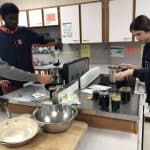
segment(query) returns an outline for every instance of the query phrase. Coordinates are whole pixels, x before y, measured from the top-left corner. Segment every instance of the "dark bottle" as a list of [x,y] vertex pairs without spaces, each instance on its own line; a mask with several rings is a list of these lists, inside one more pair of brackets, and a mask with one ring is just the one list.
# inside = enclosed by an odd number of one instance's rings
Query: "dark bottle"
[[131,87],[124,87],[120,88],[121,95],[121,99],[122,103],[126,104],[129,103],[130,99],[131,91]]
[[98,101],[99,97],[99,91],[98,90],[94,90],[93,93],[92,99],[95,101]]
[[99,101],[100,109],[104,111],[108,111],[109,109],[109,92],[105,90],[103,90],[99,92]]
[[[122,80],[115,81],[116,86],[118,89],[122,87],[127,86],[127,79],[125,78]],[[121,72],[127,70],[126,66],[120,66],[117,68],[117,72]]]

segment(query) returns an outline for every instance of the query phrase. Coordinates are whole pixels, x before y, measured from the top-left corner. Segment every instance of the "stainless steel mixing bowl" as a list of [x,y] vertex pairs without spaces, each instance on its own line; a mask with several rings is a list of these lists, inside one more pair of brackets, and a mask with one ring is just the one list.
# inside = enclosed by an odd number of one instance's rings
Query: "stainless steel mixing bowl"
[[69,128],[73,120],[77,115],[78,113],[78,109],[76,107],[68,105],[56,104],[57,105],[52,105],[44,106],[37,108],[33,113],[33,118],[38,121],[39,125],[41,125],[45,131],[51,133],[55,133],[64,131]]

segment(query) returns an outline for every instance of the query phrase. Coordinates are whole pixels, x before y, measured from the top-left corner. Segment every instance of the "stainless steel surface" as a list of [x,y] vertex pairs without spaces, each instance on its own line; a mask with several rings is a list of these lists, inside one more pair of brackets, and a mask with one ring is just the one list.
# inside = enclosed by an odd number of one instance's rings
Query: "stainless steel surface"
[[77,108],[69,105],[65,105],[57,104],[58,105],[54,105],[44,106],[40,108],[37,108],[33,113],[33,118],[39,122],[39,123],[43,128],[46,132],[55,133],[64,131],[69,128],[71,124],[73,119],[77,116],[78,111]]
[[82,113],[87,114],[93,115],[106,117],[120,119],[127,120],[138,121],[139,114],[138,116],[139,110],[139,97],[140,99],[139,95],[135,94],[133,94],[131,95],[131,99],[128,104],[123,104],[121,103],[119,112],[116,113],[112,112],[111,107],[111,105],[109,105],[109,109],[108,112],[100,110],[100,105],[99,107],[98,103],[97,103],[92,100],[87,100],[87,94],[85,93],[79,92],[79,98],[81,102],[81,106],[80,106],[82,110]]
[[[46,90],[44,86],[45,85],[39,84],[30,84],[28,85],[23,88],[10,93],[6,94],[2,96],[0,96],[1,99],[5,99],[9,100],[9,103],[15,103],[27,105],[33,106],[37,106],[39,103],[44,101],[49,100],[49,91]],[[33,95],[34,93],[38,93],[43,95],[44,96],[34,97]]]
[[[59,97],[65,95],[64,93],[66,93],[72,91],[77,91],[78,93],[81,104],[80,106],[83,112],[87,114],[93,114],[99,116],[111,117],[112,118],[130,120],[137,120],[138,118],[138,114],[139,108],[138,110],[139,102],[139,96],[135,94],[136,95],[132,95],[132,97],[131,101],[127,104],[121,104],[120,111],[119,113],[112,113],[111,111],[107,112],[101,111],[97,105],[94,105],[93,101],[89,100],[87,100],[87,94],[83,93],[81,93],[78,90],[78,81],[75,85],[71,85],[68,89],[64,90],[66,92],[61,92],[59,93]],[[10,103],[17,104],[25,105],[30,106],[39,106],[41,102],[48,101],[46,100],[50,101],[49,98],[49,91],[45,89],[43,85],[40,85],[37,84],[33,85],[29,85],[21,89],[11,93],[2,96],[0,97],[8,99]],[[46,95],[39,98],[35,98],[31,95],[36,92],[44,93]],[[83,89],[87,84],[88,79],[90,79],[90,83],[92,82],[91,78],[88,76],[83,84]],[[91,71],[90,77],[92,77],[93,72]],[[94,72],[95,74],[95,69]],[[85,82],[86,84],[84,84]],[[70,88],[71,86],[71,90]],[[101,71],[102,73],[102,70]]]

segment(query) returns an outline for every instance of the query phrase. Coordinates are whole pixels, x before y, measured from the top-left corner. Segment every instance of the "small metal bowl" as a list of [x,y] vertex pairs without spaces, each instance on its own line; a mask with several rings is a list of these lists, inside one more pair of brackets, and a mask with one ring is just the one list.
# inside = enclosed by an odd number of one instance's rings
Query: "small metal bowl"
[[69,105],[55,104],[57,105],[52,105],[44,106],[37,108],[33,113],[33,118],[38,121],[39,125],[43,127],[44,131],[51,133],[56,133],[61,132],[67,130],[70,126],[73,120],[77,115],[78,113],[78,109],[75,107]]

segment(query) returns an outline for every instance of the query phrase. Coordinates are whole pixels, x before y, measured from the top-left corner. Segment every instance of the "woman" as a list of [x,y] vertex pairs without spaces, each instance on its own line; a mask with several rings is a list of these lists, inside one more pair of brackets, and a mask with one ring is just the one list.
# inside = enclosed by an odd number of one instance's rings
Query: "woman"
[[142,61],[142,65],[141,66],[129,64],[122,64],[120,65],[124,65],[128,67],[128,70],[124,71],[125,72],[120,72],[115,74],[114,77],[117,80],[122,80],[126,77],[133,77],[138,78],[142,81],[146,83],[145,84],[147,96],[146,103],[147,101],[150,105],[150,20],[147,16],[141,15],[137,17],[133,20],[133,21],[130,26],[130,31],[135,38],[139,41],[141,42],[145,42],[145,45],[143,51]]

